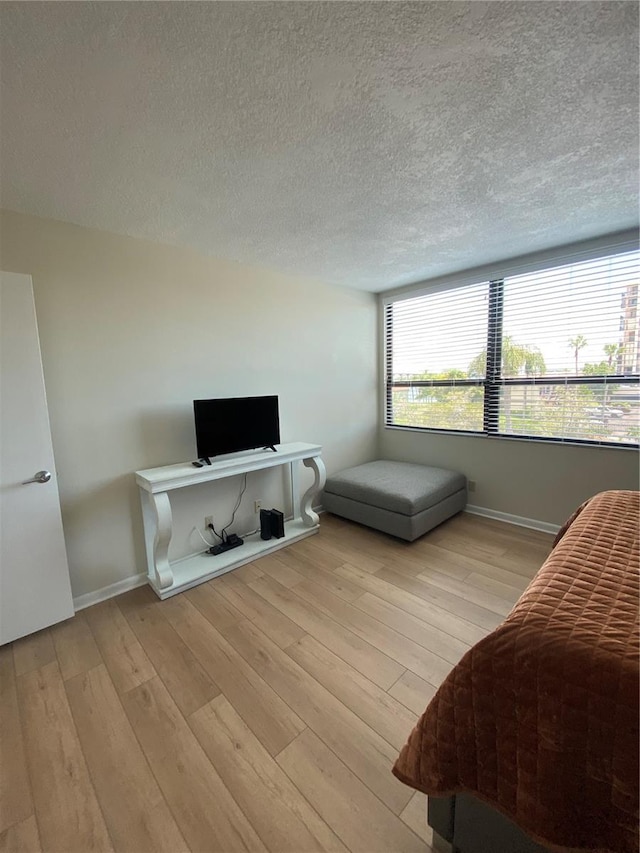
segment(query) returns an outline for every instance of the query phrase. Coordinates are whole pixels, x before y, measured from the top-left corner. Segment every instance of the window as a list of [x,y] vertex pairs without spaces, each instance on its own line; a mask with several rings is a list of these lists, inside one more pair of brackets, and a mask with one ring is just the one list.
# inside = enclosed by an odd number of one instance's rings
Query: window
[[475,283],[426,291],[417,296],[387,296],[384,307],[385,336],[386,426],[453,431],[548,440],[636,446],[640,443],[640,319],[636,310],[640,279],[640,253],[633,251]]

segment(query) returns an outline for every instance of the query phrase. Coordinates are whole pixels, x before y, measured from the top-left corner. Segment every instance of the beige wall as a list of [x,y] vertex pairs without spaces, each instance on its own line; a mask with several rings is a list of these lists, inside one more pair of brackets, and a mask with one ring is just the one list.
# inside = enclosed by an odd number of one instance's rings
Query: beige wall
[[[0,220],[0,269],[32,274],[73,590],[77,597],[146,570],[140,512],[133,471],[195,458],[192,404],[194,398],[278,393],[280,400],[282,440],[322,443],[328,472],[373,458],[376,451],[376,302],[372,295],[279,275],[274,272],[201,256],[194,252],[5,211]],[[272,479],[251,479],[234,529],[243,532],[254,523],[253,498],[281,501],[282,480],[274,471]],[[177,511],[180,522],[175,549],[179,553],[204,547],[191,530],[203,521],[203,506],[185,503]],[[228,520],[239,485],[233,480],[206,505],[207,513]]]
[[380,435],[380,452],[385,458],[416,462],[460,470],[477,483],[476,492],[469,495],[470,504],[517,516],[560,525],[581,502],[592,495],[607,489],[638,489],[638,453],[634,450],[614,449],[470,436],[449,435],[383,428]]

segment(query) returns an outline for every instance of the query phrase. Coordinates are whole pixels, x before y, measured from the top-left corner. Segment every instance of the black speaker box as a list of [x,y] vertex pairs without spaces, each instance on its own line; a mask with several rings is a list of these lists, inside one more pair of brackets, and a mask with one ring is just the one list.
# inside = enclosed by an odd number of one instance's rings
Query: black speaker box
[[282,512],[276,509],[270,509],[271,521],[271,534],[276,538],[284,538],[284,516]]
[[269,540],[272,536],[272,514],[270,510],[260,509],[260,537],[264,540]]

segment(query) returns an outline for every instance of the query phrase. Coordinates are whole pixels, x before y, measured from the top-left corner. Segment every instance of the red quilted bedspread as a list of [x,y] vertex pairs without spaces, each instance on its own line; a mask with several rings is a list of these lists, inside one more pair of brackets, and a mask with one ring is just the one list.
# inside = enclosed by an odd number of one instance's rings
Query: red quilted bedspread
[[503,812],[534,838],[552,848],[621,853],[638,852],[639,702],[638,636],[638,604],[640,492],[608,491],[589,499],[559,532],[553,551],[503,624],[472,648],[453,669],[428,706],[400,754],[392,771],[401,781],[429,795],[440,796],[460,792],[471,793]]

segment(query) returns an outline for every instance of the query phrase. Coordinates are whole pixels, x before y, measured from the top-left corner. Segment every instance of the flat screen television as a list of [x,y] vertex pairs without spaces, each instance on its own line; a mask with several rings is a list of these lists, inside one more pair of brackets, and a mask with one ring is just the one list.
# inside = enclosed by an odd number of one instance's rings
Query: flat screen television
[[194,412],[197,450],[198,458],[204,459],[223,454],[258,448],[270,448],[275,450],[275,445],[280,443],[278,397],[274,396],[223,398],[203,400],[194,400]]

